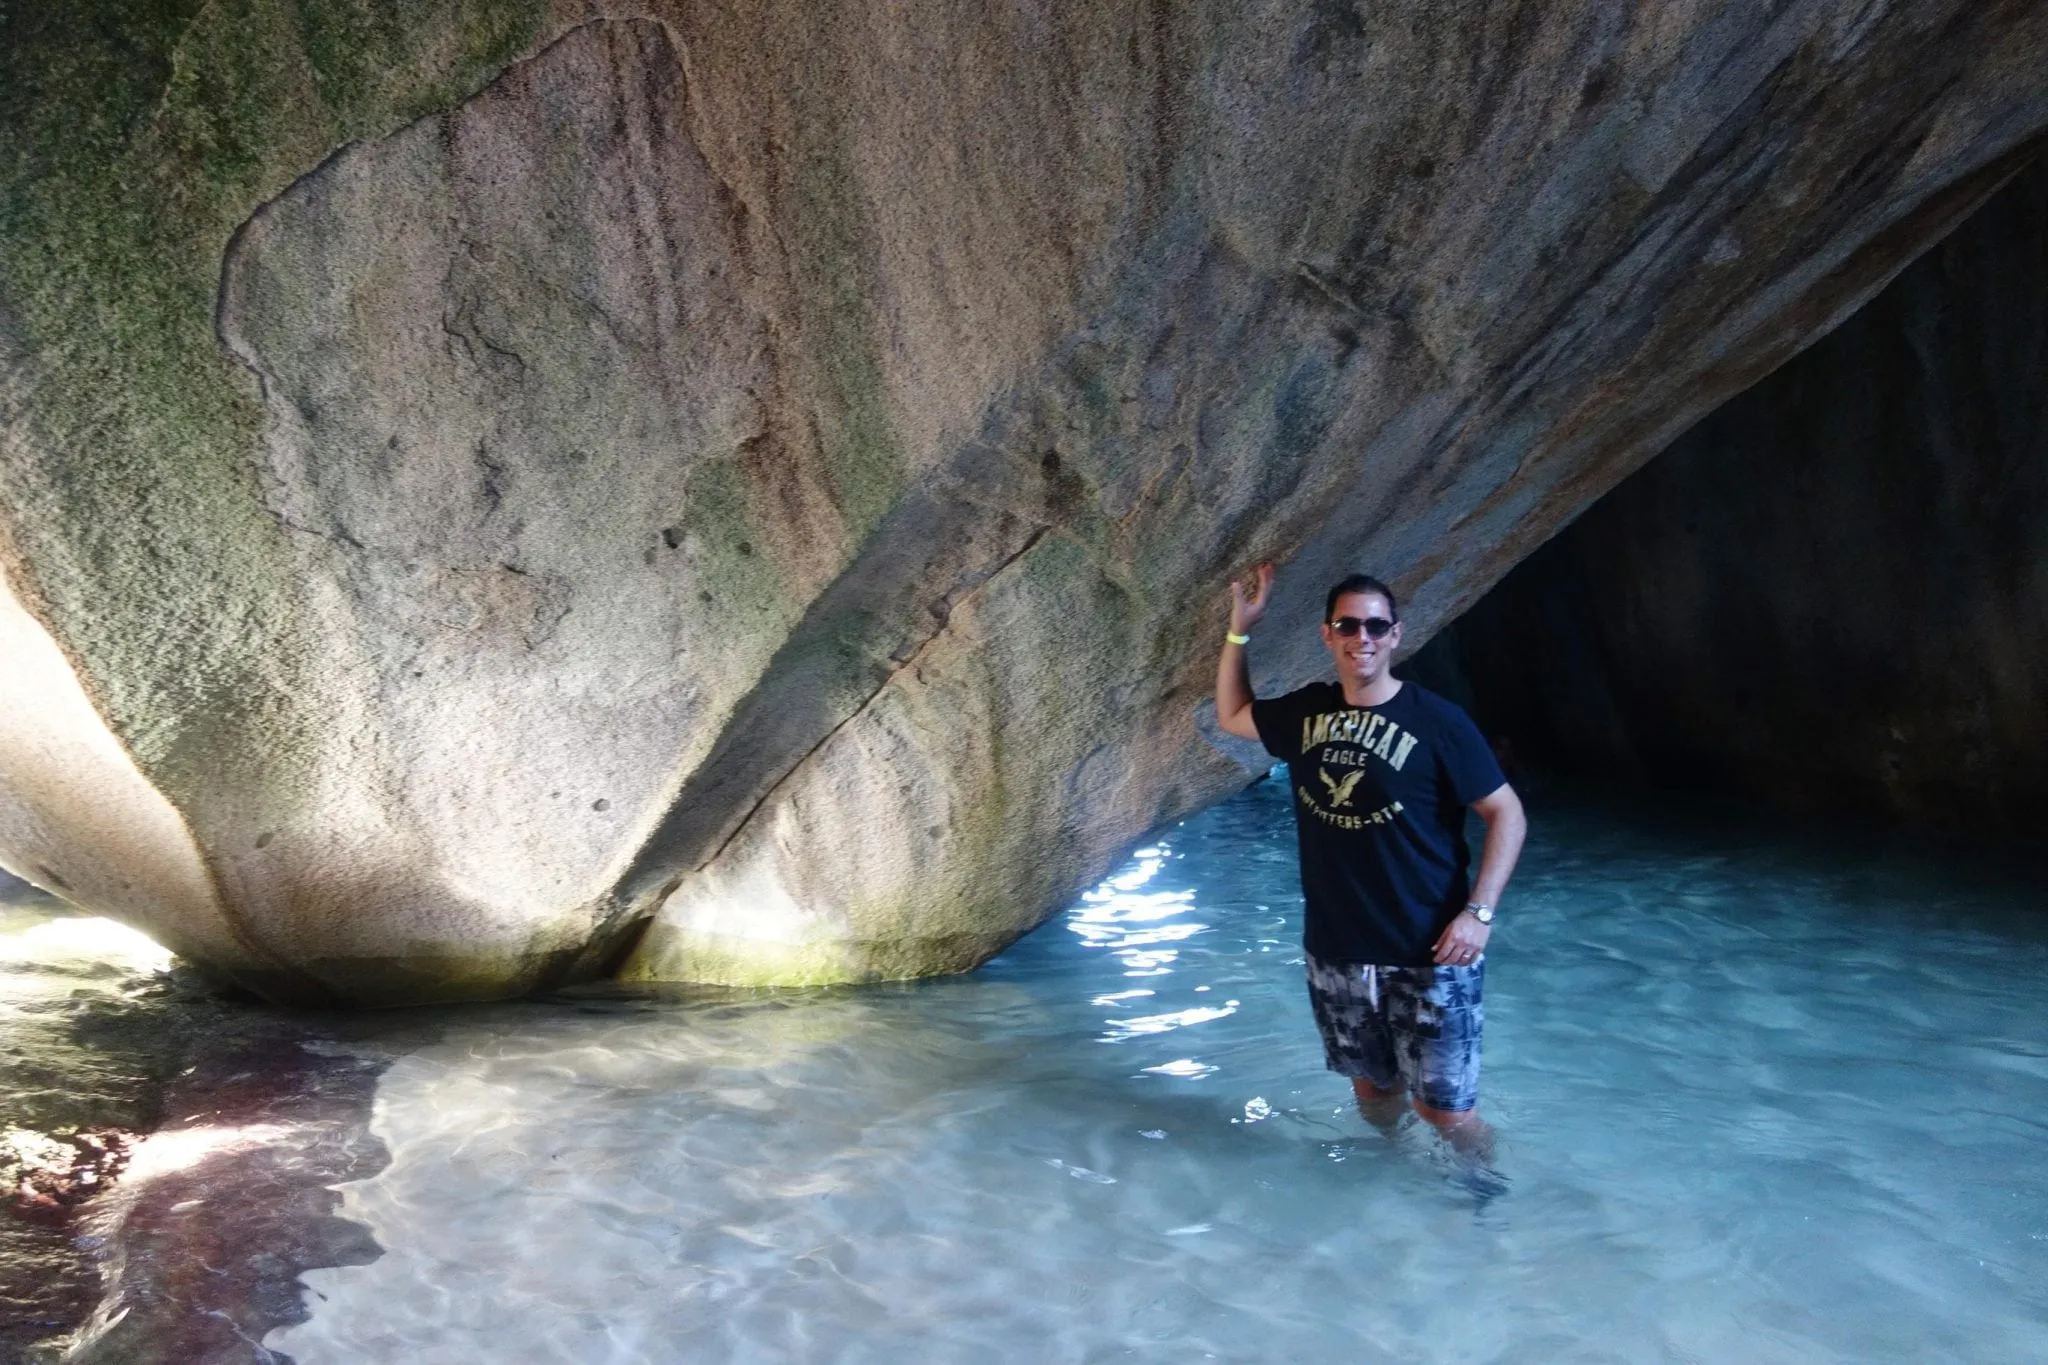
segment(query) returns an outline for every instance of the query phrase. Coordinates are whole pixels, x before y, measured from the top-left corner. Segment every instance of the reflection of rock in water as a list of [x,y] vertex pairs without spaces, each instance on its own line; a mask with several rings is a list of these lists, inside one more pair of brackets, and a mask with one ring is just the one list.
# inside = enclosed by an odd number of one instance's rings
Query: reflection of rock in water
[[70,1241],[79,1195],[96,1172],[76,1139],[85,1134],[115,1135],[150,1125],[155,1117],[153,1098],[168,1059],[144,1043],[148,1029],[94,1029],[91,1021],[117,1011],[138,1017],[154,1013],[144,1001],[123,1002],[122,995],[146,981],[136,965],[106,962],[68,951],[58,902],[11,878],[0,886],[0,1035],[0,1093],[5,1095],[4,1146],[0,1146],[0,1179],[5,1179],[6,1213],[0,1216],[0,1353],[24,1357],[33,1343],[75,1327],[88,1314],[99,1289],[93,1265]]
[[76,917],[51,898],[16,881],[0,887],[0,1093],[6,1097],[0,1163],[6,1212],[0,1215],[0,1357],[53,1360],[71,1334],[92,1323],[73,1360],[130,1362],[263,1360],[253,1343],[274,1326],[302,1320],[296,1276],[308,1266],[360,1263],[378,1254],[364,1229],[329,1215],[337,1197],[325,1186],[372,1173],[384,1163],[382,1150],[366,1129],[377,1063],[315,1050],[318,1024],[200,994],[166,971],[168,957],[143,937],[105,921]]
[[366,1264],[381,1253],[365,1227],[332,1215],[340,1197],[330,1185],[371,1176],[386,1163],[385,1151],[366,1128],[379,1062],[308,1050],[305,1032],[265,1014],[224,1009],[239,1016],[243,1034],[221,1047],[207,1041],[193,1049],[191,1068],[164,1093],[164,1125],[139,1143],[128,1174],[83,1220],[90,1241],[107,1249],[105,1295],[72,1360],[90,1362],[270,1361],[258,1344],[267,1331],[306,1319],[298,1275],[309,1267]]

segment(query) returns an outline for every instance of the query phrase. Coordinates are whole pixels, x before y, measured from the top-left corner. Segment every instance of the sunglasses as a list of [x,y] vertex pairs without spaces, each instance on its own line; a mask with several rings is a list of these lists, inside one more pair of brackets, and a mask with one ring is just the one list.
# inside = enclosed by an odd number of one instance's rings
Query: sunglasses
[[1360,618],[1349,616],[1343,616],[1329,622],[1330,628],[1342,638],[1355,638],[1362,630],[1369,639],[1378,640],[1387,636],[1397,623],[1381,617]]

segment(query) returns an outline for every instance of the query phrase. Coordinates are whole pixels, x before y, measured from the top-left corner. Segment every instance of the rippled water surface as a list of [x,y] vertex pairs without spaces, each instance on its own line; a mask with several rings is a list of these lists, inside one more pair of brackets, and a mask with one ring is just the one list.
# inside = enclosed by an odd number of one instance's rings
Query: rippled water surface
[[1484,1107],[1500,1130],[1507,1195],[1476,1197],[1415,1123],[1390,1139],[1362,1122],[1322,1064],[1300,982],[1299,917],[1284,787],[1270,782],[1173,830],[1062,916],[972,977],[877,989],[534,1004],[457,1015],[429,1045],[402,1048],[379,1084],[373,1125],[393,1154],[381,1175],[346,1186],[342,1213],[367,1223],[386,1252],[372,1264],[310,1273],[312,1319],[265,1340],[301,1362],[613,1361],[1618,1360],[2042,1359],[2048,1352],[2048,920],[2029,880],[1850,840],[1762,836],[1697,813],[1647,817],[1584,806],[1545,812],[1491,954]]
[[1300,979],[1299,909],[1284,787],[1270,782],[1167,833],[1064,914],[971,977],[861,990],[594,998],[320,1021],[212,1001],[165,977],[151,944],[45,903],[7,909],[0,926],[0,1073],[16,1222],[0,1224],[0,1356],[103,1299],[84,1360],[387,1362],[1615,1361],[2048,1360],[2048,910],[2038,873],[1656,802],[1545,801],[1490,956],[1484,1108],[1498,1127],[1506,1194],[1477,1195],[1420,1124],[1386,1137],[1349,1108],[1345,1083],[1324,1073]]

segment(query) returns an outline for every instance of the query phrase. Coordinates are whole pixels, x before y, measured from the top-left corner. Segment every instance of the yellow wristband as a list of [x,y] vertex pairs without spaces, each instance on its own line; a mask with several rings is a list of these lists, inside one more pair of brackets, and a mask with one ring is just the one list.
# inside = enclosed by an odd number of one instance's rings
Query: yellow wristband
[[1244,647],[1250,643],[1250,636],[1227,630],[1225,639],[1228,643]]

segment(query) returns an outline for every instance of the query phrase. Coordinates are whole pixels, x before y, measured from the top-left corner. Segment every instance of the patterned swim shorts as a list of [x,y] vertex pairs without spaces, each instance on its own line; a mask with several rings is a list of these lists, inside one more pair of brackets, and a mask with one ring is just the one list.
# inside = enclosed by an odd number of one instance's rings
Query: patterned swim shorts
[[1404,1089],[1432,1108],[1460,1113],[1477,1104],[1483,1013],[1483,956],[1468,966],[1399,967],[1324,963],[1313,957],[1307,959],[1308,992],[1331,1072],[1365,1080],[1382,1089]]

